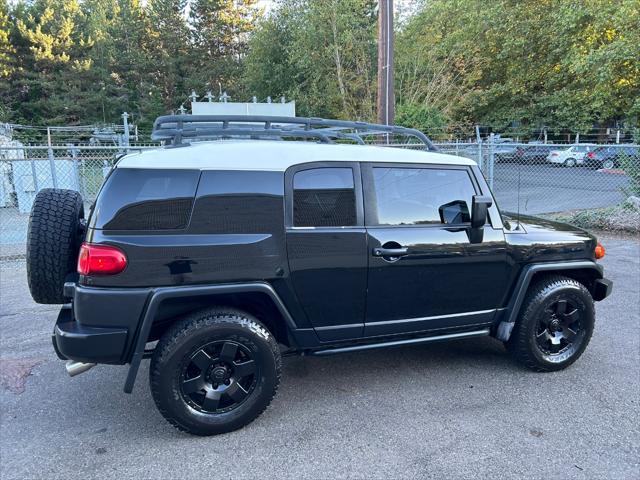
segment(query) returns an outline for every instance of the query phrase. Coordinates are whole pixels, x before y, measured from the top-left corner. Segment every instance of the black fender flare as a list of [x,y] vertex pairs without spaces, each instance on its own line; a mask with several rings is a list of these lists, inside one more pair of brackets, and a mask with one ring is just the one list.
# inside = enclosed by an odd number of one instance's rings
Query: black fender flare
[[556,272],[561,273],[568,270],[587,269],[594,270],[597,279],[603,279],[603,267],[592,261],[584,260],[586,261],[576,261],[556,262],[533,264],[526,265],[522,270],[519,276],[513,291],[502,320],[498,325],[495,333],[495,337],[500,340],[505,341],[509,340],[516,320],[534,274],[541,272]]
[[263,282],[252,282],[240,284],[202,285],[191,286],[159,287],[151,290],[134,345],[129,368],[124,388],[124,393],[131,393],[136,379],[140,364],[145,354],[145,347],[155,318],[158,312],[159,307],[163,301],[173,298],[207,296],[219,294],[240,293],[263,293],[270,297],[280,312],[291,330],[297,330],[296,324],[283,302],[270,284]]

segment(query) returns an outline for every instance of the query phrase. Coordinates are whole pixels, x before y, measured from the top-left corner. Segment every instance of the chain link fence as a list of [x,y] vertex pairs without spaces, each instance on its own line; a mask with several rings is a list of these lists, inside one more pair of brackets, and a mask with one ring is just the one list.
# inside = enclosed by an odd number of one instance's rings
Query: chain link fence
[[[637,145],[549,144],[499,142],[489,140],[473,143],[437,143],[441,152],[470,158],[478,163],[494,192],[498,204],[503,211],[518,211],[522,214],[546,215],[573,210],[602,208],[617,205],[630,196],[640,194],[640,149]],[[0,146],[0,260],[24,259],[29,211],[39,189],[50,187],[72,189],[80,192],[88,207],[93,202],[106,175],[117,158],[128,152],[159,147],[156,145],[142,145],[126,148],[111,146]],[[404,145],[411,148],[417,145]]]

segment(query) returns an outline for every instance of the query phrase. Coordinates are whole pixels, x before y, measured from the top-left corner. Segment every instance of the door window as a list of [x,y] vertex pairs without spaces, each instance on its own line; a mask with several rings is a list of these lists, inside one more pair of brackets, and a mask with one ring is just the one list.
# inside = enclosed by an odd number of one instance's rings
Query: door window
[[417,225],[440,224],[462,224],[470,222],[470,215],[472,199],[476,192],[467,170],[454,169],[373,167],[373,177],[377,211],[377,225]]
[[295,172],[293,183],[293,214],[295,227],[332,227],[353,226],[357,225],[356,200],[353,171],[351,168],[316,168]]

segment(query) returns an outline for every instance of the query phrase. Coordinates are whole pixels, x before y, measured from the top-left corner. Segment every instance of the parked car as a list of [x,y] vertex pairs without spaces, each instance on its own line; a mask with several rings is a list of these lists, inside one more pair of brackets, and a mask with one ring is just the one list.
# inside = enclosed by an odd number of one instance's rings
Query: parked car
[[563,165],[567,167],[571,167],[584,164],[586,154],[595,147],[592,145],[574,145],[566,149],[556,150],[551,150],[546,160],[551,163]]
[[516,147],[514,151],[512,152],[496,155],[496,162],[512,162],[526,164],[544,164],[550,152],[554,147],[547,145],[529,144],[531,145],[523,145]]
[[585,160],[586,165],[598,169],[609,169],[621,167],[623,158],[628,158],[638,162],[640,162],[640,148],[636,146],[620,145],[611,145],[609,146],[605,146],[597,147],[586,155]]
[[[200,435],[218,434],[243,427],[263,412],[274,397],[282,375],[283,355],[321,356],[492,335],[503,342],[516,360],[534,371],[556,371],[568,367],[582,355],[592,335],[595,318],[594,302],[609,296],[612,286],[597,261],[605,252],[594,236],[572,225],[500,212],[484,177],[474,160],[438,153],[429,139],[417,130],[353,122],[281,117],[286,129],[266,117],[229,117],[177,115],[156,119],[152,138],[169,144],[164,148],[126,154],[113,167],[85,221],[81,194],[72,190],[44,189],[36,195],[28,229],[27,272],[30,293],[37,303],[63,304],[53,330],[53,347],[73,376],[98,364],[129,365],[124,391],[131,393],[142,358],[150,358],[150,392],[161,414],[177,429]],[[424,142],[424,151],[332,142],[358,139],[371,132],[412,135]]]

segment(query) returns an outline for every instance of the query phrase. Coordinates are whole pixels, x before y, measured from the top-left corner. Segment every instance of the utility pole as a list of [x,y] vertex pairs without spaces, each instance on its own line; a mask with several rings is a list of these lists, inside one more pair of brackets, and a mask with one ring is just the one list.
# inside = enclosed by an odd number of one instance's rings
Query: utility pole
[[394,44],[393,15],[393,0],[379,0],[378,6],[379,10],[378,15],[378,61],[377,102],[378,122],[382,124],[390,125],[394,124],[395,108],[393,56]]

